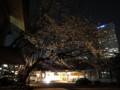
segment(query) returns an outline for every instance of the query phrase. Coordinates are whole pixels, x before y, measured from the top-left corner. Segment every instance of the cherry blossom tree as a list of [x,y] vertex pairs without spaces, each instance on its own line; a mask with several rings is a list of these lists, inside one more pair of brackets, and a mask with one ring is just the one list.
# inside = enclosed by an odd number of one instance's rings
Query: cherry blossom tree
[[[77,61],[77,64],[81,64],[83,62],[88,63],[92,65],[97,68],[99,66],[101,54],[102,54],[103,50],[99,49],[99,42],[98,37],[99,39],[99,34],[101,33],[103,37],[101,38],[105,38],[105,33],[102,31],[98,33],[97,24],[92,23],[89,19],[85,18],[82,18],[74,16],[68,13],[60,7],[60,3],[56,2],[56,0],[52,0],[52,2],[48,1],[46,4],[45,2],[41,4],[43,6],[39,8],[38,9],[36,16],[37,17],[32,18],[31,28],[28,32],[24,33],[24,37],[21,37],[24,39],[19,39],[18,45],[21,49],[21,52],[24,56],[26,61],[26,65],[22,68],[19,69],[19,82],[23,82],[23,84],[31,71],[33,69],[39,64],[40,65],[48,65],[46,64],[47,62],[50,66],[48,68],[55,65],[65,67],[69,69],[75,69],[76,63]],[[56,15],[57,19],[56,17],[52,15]]]

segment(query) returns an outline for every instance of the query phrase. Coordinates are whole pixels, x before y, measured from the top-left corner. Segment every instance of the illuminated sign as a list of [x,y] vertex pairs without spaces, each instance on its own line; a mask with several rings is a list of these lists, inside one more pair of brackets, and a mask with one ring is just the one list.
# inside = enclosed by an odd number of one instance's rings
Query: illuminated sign
[[96,28],[100,29],[103,28],[107,25],[102,25]]

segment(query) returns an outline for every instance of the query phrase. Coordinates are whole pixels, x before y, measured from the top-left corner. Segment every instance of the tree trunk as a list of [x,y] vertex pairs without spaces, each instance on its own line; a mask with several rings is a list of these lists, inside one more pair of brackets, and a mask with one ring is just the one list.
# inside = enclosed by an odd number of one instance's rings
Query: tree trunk
[[24,70],[21,71],[23,72],[19,72],[18,77],[18,83],[21,83],[26,84],[26,80],[33,68],[34,69],[38,63],[42,60],[45,60],[43,59],[37,59],[33,64],[32,66],[26,66]]

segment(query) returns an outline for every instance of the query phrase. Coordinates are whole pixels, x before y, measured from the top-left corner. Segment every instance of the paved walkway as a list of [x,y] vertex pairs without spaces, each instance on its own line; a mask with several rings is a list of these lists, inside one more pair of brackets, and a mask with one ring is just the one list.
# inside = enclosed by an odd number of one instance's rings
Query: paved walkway
[[77,86],[76,87],[75,83],[72,83],[60,82],[52,82],[48,84],[44,83],[38,83],[30,84],[30,86],[34,86],[34,90],[120,90],[120,87],[117,88],[116,86],[114,87],[106,87],[108,86],[100,87],[101,86],[97,87],[87,87],[83,86],[85,87]]

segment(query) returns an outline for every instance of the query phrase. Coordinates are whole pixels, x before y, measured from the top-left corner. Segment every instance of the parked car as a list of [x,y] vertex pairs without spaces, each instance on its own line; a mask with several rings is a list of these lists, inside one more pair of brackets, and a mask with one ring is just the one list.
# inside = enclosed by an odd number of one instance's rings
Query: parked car
[[83,85],[88,86],[93,85],[92,81],[88,80],[90,79],[85,78],[81,78],[76,81],[76,85]]
[[0,86],[8,86],[14,84],[16,82],[14,78],[12,77],[1,77],[0,80]]

